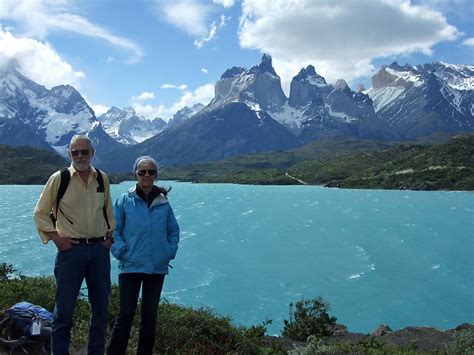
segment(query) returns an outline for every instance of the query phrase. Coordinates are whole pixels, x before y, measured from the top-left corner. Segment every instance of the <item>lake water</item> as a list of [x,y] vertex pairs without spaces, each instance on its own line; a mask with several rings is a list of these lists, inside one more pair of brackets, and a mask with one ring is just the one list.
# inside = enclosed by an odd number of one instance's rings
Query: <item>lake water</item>
[[[446,330],[463,322],[474,323],[474,194],[462,192],[425,192],[330,189],[312,186],[249,186],[226,184],[200,184],[165,182],[164,186],[173,186],[170,199],[182,231],[179,251],[164,287],[163,296],[173,303],[196,307],[212,307],[218,314],[231,316],[235,324],[252,325],[271,319],[274,323],[268,327],[268,334],[281,334],[284,319],[288,319],[288,306],[290,302],[321,296],[331,304],[331,313],[351,331],[371,332],[381,323],[397,328],[428,325]],[[11,263],[25,275],[52,275],[55,253],[54,244],[41,244],[33,224],[32,211],[43,186],[5,186],[0,186],[0,262]],[[114,199],[127,190],[133,183],[126,182],[111,187]],[[117,261],[113,259],[113,282],[117,282]]]

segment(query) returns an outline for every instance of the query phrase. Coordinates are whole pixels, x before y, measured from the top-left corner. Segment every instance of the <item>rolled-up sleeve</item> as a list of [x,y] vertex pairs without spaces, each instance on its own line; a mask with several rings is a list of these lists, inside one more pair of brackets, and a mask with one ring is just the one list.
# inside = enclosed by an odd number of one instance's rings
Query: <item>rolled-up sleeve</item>
[[52,175],[48,180],[43,190],[35,207],[34,212],[34,219],[37,230],[39,235],[44,243],[46,243],[51,239],[44,232],[52,232],[57,231],[53,223],[50,218],[50,212],[56,213],[53,208],[56,202],[57,192],[59,188],[60,180],[60,173],[58,172]]

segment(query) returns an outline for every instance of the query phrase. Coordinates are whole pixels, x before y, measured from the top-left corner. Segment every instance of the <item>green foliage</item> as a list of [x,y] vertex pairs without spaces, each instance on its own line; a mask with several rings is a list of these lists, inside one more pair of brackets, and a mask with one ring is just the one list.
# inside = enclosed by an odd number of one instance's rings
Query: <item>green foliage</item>
[[0,264],[0,311],[8,308],[14,304],[21,301],[27,301],[31,303],[40,305],[47,309],[52,310],[54,305],[55,283],[53,277],[38,277],[32,278],[26,277],[20,274],[16,274],[16,270],[10,265],[4,264]]
[[48,150],[24,146],[20,147],[16,147],[5,145],[0,145],[0,184],[44,184],[52,173],[60,169],[65,166],[69,165],[64,159],[53,152]]
[[290,303],[289,308],[289,320],[284,320],[283,336],[296,340],[305,341],[311,334],[319,338],[331,335],[337,320],[337,317],[330,317],[328,313],[329,308],[329,304],[320,297],[309,300],[302,299],[301,301],[296,302],[296,304]]
[[324,139],[290,151],[282,151],[236,157],[214,162],[199,163],[181,167],[166,167],[160,178],[199,182],[213,182],[252,184],[300,184],[292,176],[307,183],[332,187],[431,190],[474,190],[474,135],[456,136],[446,143],[435,145],[431,144],[405,143],[397,145],[373,141],[339,138]]
[[[159,306],[158,324],[154,353],[198,353],[219,354],[232,353],[261,354],[264,334],[270,321],[264,322],[260,325],[249,327],[237,327],[233,325],[230,318],[216,315],[209,309],[194,309],[180,306],[164,301]],[[13,266],[2,263],[0,267],[0,311],[5,309],[20,301],[27,301],[50,310],[54,308],[55,282],[53,277],[27,277],[17,273]],[[83,293],[78,299],[73,317],[74,325],[71,334],[71,344],[76,349],[82,349],[87,345],[90,314],[90,305]],[[108,334],[110,335],[113,328],[114,320],[119,310],[119,291],[117,285],[112,285],[108,313]],[[135,355],[138,341],[140,305],[139,303],[133,324],[129,342],[128,353]]]
[[13,277],[15,273],[17,270],[11,265],[4,263],[0,263],[0,282],[3,281],[5,281]]
[[377,340],[373,337],[367,337],[360,341],[355,343],[331,343],[326,339],[318,338],[317,336],[311,335],[308,339],[306,345],[295,349],[288,352],[289,355],[301,355],[324,354],[350,354],[389,355],[411,355],[424,354],[414,346],[407,348],[396,346],[389,346],[382,342]]
[[449,355],[457,354],[462,355],[474,354],[474,331],[471,329],[465,329],[456,332],[454,337],[454,341],[446,346],[445,353]]

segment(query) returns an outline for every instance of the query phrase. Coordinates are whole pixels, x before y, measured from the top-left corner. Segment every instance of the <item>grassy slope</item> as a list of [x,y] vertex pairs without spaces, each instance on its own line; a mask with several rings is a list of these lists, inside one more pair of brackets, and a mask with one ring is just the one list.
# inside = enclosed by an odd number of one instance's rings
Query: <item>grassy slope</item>
[[24,146],[20,147],[16,147],[4,145],[0,145],[0,184],[44,184],[52,173],[68,164],[65,160],[53,152],[47,150]]
[[439,145],[410,143],[394,144],[372,141],[337,138],[314,142],[299,149],[238,157],[215,162],[198,163],[182,167],[168,167],[159,178],[198,182],[224,182],[250,184],[299,184],[298,180],[287,177],[286,173],[307,183],[337,187],[356,188],[415,189],[432,190],[436,189],[455,190],[474,190],[474,136],[461,136]]

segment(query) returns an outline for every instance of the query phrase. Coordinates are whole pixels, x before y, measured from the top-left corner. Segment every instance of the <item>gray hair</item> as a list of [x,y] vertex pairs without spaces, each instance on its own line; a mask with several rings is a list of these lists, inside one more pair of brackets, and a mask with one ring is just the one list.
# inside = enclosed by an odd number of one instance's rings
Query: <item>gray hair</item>
[[70,149],[76,142],[80,140],[83,141],[87,141],[90,148],[93,148],[92,142],[90,138],[88,136],[82,135],[75,135],[71,138],[69,146]]
[[143,162],[148,162],[153,164],[156,170],[158,170],[158,165],[157,163],[152,157],[148,156],[139,156],[135,161],[133,165],[133,174],[135,174],[137,170],[139,164]]

